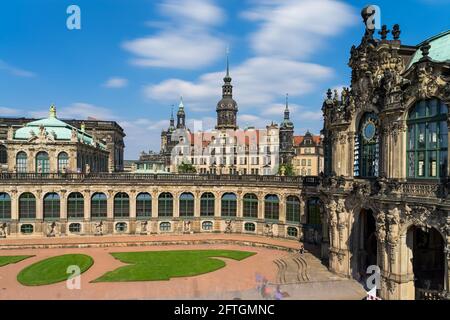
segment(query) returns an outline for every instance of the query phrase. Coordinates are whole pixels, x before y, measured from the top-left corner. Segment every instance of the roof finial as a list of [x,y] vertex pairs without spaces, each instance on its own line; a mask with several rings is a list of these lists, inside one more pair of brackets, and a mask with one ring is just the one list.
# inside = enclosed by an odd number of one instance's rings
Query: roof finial
[[229,77],[229,56],[230,50],[228,45],[226,50],[227,60],[227,71],[226,76]]
[[184,109],[183,97],[181,95],[180,97],[180,101],[179,108],[180,110]]
[[56,108],[53,103],[50,107],[49,112],[49,117],[52,118],[56,118]]
[[290,94],[286,93],[286,110],[288,110],[289,102],[289,95]]

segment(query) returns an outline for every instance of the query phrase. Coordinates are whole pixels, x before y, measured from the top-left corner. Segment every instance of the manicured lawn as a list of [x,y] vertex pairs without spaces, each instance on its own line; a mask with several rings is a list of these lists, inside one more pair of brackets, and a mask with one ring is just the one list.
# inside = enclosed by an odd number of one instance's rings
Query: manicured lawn
[[28,286],[35,286],[51,284],[67,280],[70,275],[67,271],[68,266],[77,265],[82,273],[89,269],[93,263],[93,259],[89,256],[81,254],[67,254],[46,259],[35,263],[25,268],[18,274],[17,279],[21,284]]
[[230,258],[239,261],[256,254],[252,252],[225,250],[178,250],[174,251],[158,251],[140,252],[110,253],[118,260],[129,265],[117,268],[116,270],[108,272],[93,282],[149,281],[164,280],[168,280],[174,277],[184,277],[193,276],[210,272],[220,269],[227,264],[223,261],[214,257]]
[[0,256],[0,267],[19,262],[30,257],[33,257],[30,255],[25,255],[23,256]]

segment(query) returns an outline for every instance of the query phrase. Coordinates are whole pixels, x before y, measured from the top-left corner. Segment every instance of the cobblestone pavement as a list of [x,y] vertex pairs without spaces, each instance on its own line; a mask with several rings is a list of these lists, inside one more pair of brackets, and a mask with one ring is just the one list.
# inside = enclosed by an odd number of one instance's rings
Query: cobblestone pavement
[[[277,287],[279,270],[274,261],[281,259],[291,259],[296,257],[292,250],[298,248],[298,242],[282,239],[258,237],[258,236],[212,234],[206,235],[108,237],[41,239],[10,239],[0,241],[0,246],[11,248],[26,247],[28,249],[1,249],[0,255],[34,255],[34,257],[0,268],[0,299],[158,299],[272,299]],[[221,249],[253,251],[258,254],[241,261],[226,259],[226,267],[211,273],[190,277],[174,278],[168,281],[97,283],[90,282],[107,272],[124,264],[110,256],[110,252],[169,250],[182,250],[184,249]],[[81,276],[81,290],[68,290],[65,282],[37,287],[26,287],[17,282],[16,277],[22,268],[48,257],[68,253],[82,253],[90,255],[94,260],[94,265]],[[360,299],[366,294],[361,286],[354,281],[337,277],[329,272],[312,254],[306,253],[303,257],[307,265],[308,281],[299,283],[279,284],[279,289],[284,295],[283,299]],[[257,288],[257,274],[268,280],[265,298]],[[294,271],[288,269],[290,273],[303,272],[305,270]],[[291,252],[275,248],[290,248]],[[33,249],[37,243],[39,249]]]

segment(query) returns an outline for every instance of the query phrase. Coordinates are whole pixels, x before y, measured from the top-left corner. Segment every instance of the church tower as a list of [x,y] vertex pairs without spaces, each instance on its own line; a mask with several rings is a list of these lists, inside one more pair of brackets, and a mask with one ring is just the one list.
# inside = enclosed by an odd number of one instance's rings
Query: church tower
[[183,99],[181,96],[180,101],[179,108],[177,114],[177,129],[185,129],[185,113],[184,108]]
[[295,154],[295,152],[293,144],[294,126],[290,118],[289,104],[288,97],[288,93],[286,96],[286,105],[284,113],[284,119],[280,126],[279,135],[280,147],[279,149],[281,164],[291,164],[291,161]]
[[227,53],[227,68],[226,75],[224,79],[224,84],[222,87],[222,99],[218,102],[216,110],[217,112],[217,124],[216,129],[221,130],[231,129],[236,130],[237,128],[237,114],[238,110],[236,101],[232,98],[232,91],[233,87],[231,84],[232,79],[229,73],[229,59]]

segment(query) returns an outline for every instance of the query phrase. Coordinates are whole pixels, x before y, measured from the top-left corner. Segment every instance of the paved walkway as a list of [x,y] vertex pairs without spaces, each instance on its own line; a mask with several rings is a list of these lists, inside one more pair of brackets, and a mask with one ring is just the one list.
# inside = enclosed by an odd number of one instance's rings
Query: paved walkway
[[[0,250],[0,255],[35,255],[34,257],[0,268],[0,299],[154,299],[264,299],[256,287],[256,273],[264,276],[268,281],[269,299],[273,296],[277,285],[280,271],[274,261],[298,258],[298,254],[279,249],[283,248],[293,250],[298,248],[298,241],[242,235],[207,234],[181,235],[146,236],[34,239],[2,239],[0,245],[9,249]],[[174,278],[168,281],[97,283],[90,282],[107,272],[124,264],[114,259],[109,253],[117,252],[167,250],[181,250],[185,249],[221,249],[253,251],[257,254],[241,261],[226,259],[226,267],[210,273],[192,277]],[[300,271],[295,263],[287,269],[288,273],[302,272],[309,277],[300,283],[280,284],[280,290],[285,293],[285,299],[361,299],[364,295],[364,291],[355,281],[339,278],[330,273],[313,255],[307,253],[301,258],[305,263]],[[26,287],[17,282],[16,277],[20,270],[33,263],[49,257],[68,253],[82,253],[90,255],[94,260],[94,265],[81,276],[81,290],[68,290],[65,282],[51,285],[35,287]]]

